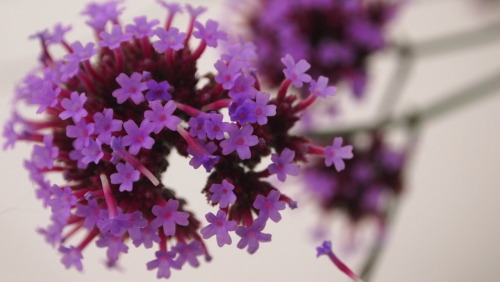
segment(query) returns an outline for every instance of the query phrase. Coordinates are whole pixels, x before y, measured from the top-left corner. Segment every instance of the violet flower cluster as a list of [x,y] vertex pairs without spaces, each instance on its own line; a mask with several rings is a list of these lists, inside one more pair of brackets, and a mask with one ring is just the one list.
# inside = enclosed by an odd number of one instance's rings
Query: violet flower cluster
[[[63,265],[81,270],[84,250],[93,242],[105,249],[109,267],[113,266],[131,245],[156,249],[155,257],[147,263],[148,270],[157,270],[157,277],[170,278],[171,269],[180,269],[187,263],[195,267],[199,265],[199,257],[211,258],[203,240],[214,237],[219,246],[230,245],[235,238],[238,248],[254,253],[263,242],[270,242],[271,235],[263,231],[269,221],[280,222],[285,207],[296,208],[296,202],[281,193],[266,179],[274,175],[281,181],[300,172],[298,163],[305,162],[308,155],[322,156],[327,164],[343,169],[343,159],[352,157],[352,146],[341,146],[342,138],[336,139],[331,146],[322,147],[314,145],[305,137],[292,135],[289,130],[299,119],[302,112],[318,98],[333,96],[335,88],[327,85],[324,77],[313,78],[308,74],[309,64],[304,60],[296,61],[290,54],[283,57],[285,77],[276,95],[261,91],[258,77],[251,62],[257,59],[254,45],[242,42],[232,45],[214,64],[215,71],[202,83],[197,72],[198,61],[207,48],[215,48],[227,40],[227,36],[212,19],[203,23],[197,20],[206,8],[158,1],[168,12],[164,23],[141,16],[134,18],[132,23],[122,24],[119,17],[123,10],[119,1],[89,4],[83,13],[96,36],[97,42],[66,42],[65,33],[71,28],[58,25],[51,31],[39,32],[33,36],[42,44],[41,65],[27,75],[17,89],[14,105],[34,107],[39,115],[35,120],[15,112],[4,128],[5,147],[12,147],[18,140],[35,143],[30,159],[24,163],[31,179],[37,186],[36,195],[52,212],[50,225],[40,231],[51,245],[58,247]],[[217,208],[217,212],[205,214],[205,225],[187,208],[187,200],[176,197],[174,188],[163,185],[160,178],[170,165],[167,159],[174,149],[188,160],[193,169],[203,168],[209,174],[203,191],[209,203]],[[185,30],[174,27],[173,20],[184,10],[189,14],[189,24]],[[309,89],[312,94],[302,100],[288,91],[291,84]],[[67,50],[61,58],[53,56],[53,47]],[[270,159],[272,163],[261,171],[255,166]],[[59,173],[64,182],[53,181],[51,175]]]
[[368,80],[367,68],[369,56],[387,46],[385,31],[387,25],[394,16],[400,5],[394,1],[382,0],[264,0],[255,1],[242,0],[236,7],[239,13],[245,17],[244,23],[248,36],[258,47],[258,67],[266,82],[274,86],[279,85],[283,77],[280,67],[275,62],[287,53],[296,58],[303,58],[310,62],[312,66],[310,72],[314,76],[324,75],[333,83],[345,82],[349,84],[352,91],[357,98],[362,97]]

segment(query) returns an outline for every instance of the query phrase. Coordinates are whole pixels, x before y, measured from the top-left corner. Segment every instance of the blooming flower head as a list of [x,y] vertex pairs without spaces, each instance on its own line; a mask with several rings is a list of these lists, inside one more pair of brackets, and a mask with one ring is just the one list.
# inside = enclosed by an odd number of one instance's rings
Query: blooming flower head
[[[265,179],[276,173],[281,181],[298,173],[298,163],[307,161],[307,155],[325,155],[326,148],[318,148],[307,139],[289,132],[313,99],[302,100],[288,89],[291,84],[307,84],[311,82],[306,61],[297,57],[283,56],[284,68],[289,73],[278,93],[263,92],[260,88],[258,73],[253,65],[255,45],[240,41],[210,64],[211,72],[201,81],[197,68],[206,49],[228,44],[226,34],[214,20],[202,21],[196,20],[205,9],[189,6],[185,7],[190,19],[187,28],[173,26],[174,17],[182,16],[183,5],[158,1],[167,11],[166,23],[141,16],[134,18],[133,23],[122,23],[119,18],[122,12],[121,1],[89,4],[83,14],[91,18],[86,23],[93,29],[97,42],[75,42],[68,44],[65,39],[66,28],[57,25],[53,33],[43,32],[34,36],[42,45],[41,65],[24,78],[16,93],[16,104],[35,106],[36,118],[23,117],[17,112],[5,126],[6,148],[18,141],[35,142],[31,160],[24,163],[33,182],[38,185],[37,196],[52,211],[51,224],[40,232],[51,245],[58,246],[64,266],[82,269],[85,250],[94,242],[105,251],[110,266],[115,265],[121,256],[128,253],[129,245],[155,249],[146,269],[157,271],[157,277],[169,278],[173,269],[181,269],[185,263],[198,267],[200,256],[211,257],[203,240],[214,237],[219,246],[232,244],[232,237],[239,236],[238,248],[247,248],[250,253],[257,251],[260,243],[271,241],[271,235],[263,232],[269,220],[279,222],[286,206],[296,208],[296,203]],[[219,210],[205,214],[206,223],[202,224],[197,215],[187,210],[188,201],[175,195],[175,187],[166,187],[160,180],[163,173],[167,170],[172,149],[184,157],[194,170],[202,166],[207,173],[207,183],[201,189],[210,204]],[[62,183],[52,183],[48,175],[61,172]],[[52,51],[61,44],[66,53],[59,57]],[[270,159],[274,162],[271,166],[257,166]]]
[[[269,85],[278,86],[283,78],[282,69],[275,63],[287,53],[296,58],[306,59],[311,65],[310,74],[314,77],[322,75],[330,79],[331,83],[347,82],[357,97],[361,97],[364,92],[367,78],[367,69],[368,59],[373,53],[382,49],[386,46],[385,29],[399,6],[392,1],[380,0],[373,1],[361,0],[339,1],[309,0],[264,0],[254,1],[246,0],[240,2],[242,6],[236,11],[249,11],[244,14],[246,26],[247,37],[257,44],[258,60],[258,68]],[[296,80],[294,84],[300,88],[300,81]],[[285,76],[291,76],[290,72],[285,72]]]

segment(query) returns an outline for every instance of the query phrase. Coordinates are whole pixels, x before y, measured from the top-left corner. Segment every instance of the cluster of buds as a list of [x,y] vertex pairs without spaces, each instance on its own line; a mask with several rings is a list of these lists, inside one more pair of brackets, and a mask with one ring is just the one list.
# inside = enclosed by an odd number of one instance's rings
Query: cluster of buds
[[[330,146],[322,147],[314,145],[304,137],[290,134],[290,129],[300,118],[302,112],[317,99],[334,95],[336,89],[328,84],[328,78],[319,76],[315,81],[306,73],[310,66],[305,60],[296,61],[289,55],[282,57],[284,78],[276,95],[261,91],[258,76],[251,63],[257,59],[254,45],[247,43],[229,43],[225,32],[219,30],[217,21],[209,20],[204,24],[197,20],[205,8],[158,1],[168,12],[164,23],[141,16],[134,18],[131,24],[121,24],[119,17],[123,10],[118,1],[88,5],[83,13],[89,17],[87,23],[94,31],[97,43],[67,42],[64,34],[71,28],[58,25],[51,31],[40,32],[32,36],[42,42],[41,65],[27,75],[17,89],[15,105],[33,106],[39,116],[35,119],[15,112],[4,128],[5,147],[12,147],[18,141],[35,142],[30,159],[25,164],[31,179],[37,186],[36,195],[52,213],[50,225],[39,232],[62,253],[62,264],[82,270],[82,253],[92,241],[105,250],[110,266],[115,265],[121,255],[127,252],[129,243],[146,248],[156,248],[155,258],[146,264],[149,270],[157,269],[157,277],[169,278],[172,269],[181,269],[186,262],[193,266],[199,266],[198,256],[211,258],[203,240],[214,237],[220,247],[232,243],[231,232],[239,236],[237,247],[254,253],[262,242],[271,241],[271,235],[263,232],[269,220],[279,222],[282,209],[296,207],[296,202],[278,191],[267,179],[276,175],[280,181],[299,173],[299,163],[307,161],[308,154],[323,157],[327,166],[343,167],[343,159],[352,157],[352,146],[343,146],[340,137]],[[205,214],[206,224],[202,224],[187,208],[188,202],[176,196],[174,188],[164,186],[160,178],[169,166],[168,158],[173,149],[188,159],[193,169],[204,168],[208,175],[206,185],[201,188],[210,204],[217,208],[217,212]],[[230,47],[214,64],[215,72],[201,78],[197,73],[197,64],[207,48],[217,48],[222,41]],[[185,10],[189,13],[189,24],[184,32],[173,26],[174,17]],[[305,100],[289,92],[292,84],[297,88],[309,86],[310,94]],[[66,54],[57,59],[50,50],[54,47],[64,47]],[[63,182],[52,181],[51,174],[62,175]],[[257,164],[268,162],[269,166],[257,171]]]
[[281,70],[274,62],[285,54],[290,54],[294,57],[307,59],[312,65],[311,72],[313,76],[324,75],[336,84],[341,81],[349,83],[355,96],[359,98],[364,92],[367,81],[367,66],[370,55],[382,49],[387,45],[384,33],[387,24],[392,19],[400,4],[385,0],[261,0],[257,1],[241,1],[241,5],[237,6],[238,12],[246,18],[244,24],[247,30],[248,36],[257,45],[259,57],[258,66],[265,81],[275,86],[279,84],[283,77]]

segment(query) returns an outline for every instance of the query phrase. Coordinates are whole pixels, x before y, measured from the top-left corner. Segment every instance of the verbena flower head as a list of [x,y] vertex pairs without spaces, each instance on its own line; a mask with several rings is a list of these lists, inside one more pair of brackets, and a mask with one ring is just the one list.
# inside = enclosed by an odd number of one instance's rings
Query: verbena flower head
[[383,0],[360,0],[338,1],[312,0],[241,0],[237,11],[244,11],[246,35],[257,45],[259,71],[270,85],[278,86],[283,78],[282,68],[275,63],[285,55],[289,54],[293,57],[307,60],[311,65],[310,74],[314,77],[322,75],[328,78],[333,83],[345,82],[349,84],[354,94],[359,97],[363,94],[367,80],[367,68],[369,56],[387,46],[385,32],[386,26],[393,17],[399,5],[393,1]]
[[[255,45],[243,42],[235,44],[213,64],[212,71],[204,82],[200,81],[197,66],[206,49],[228,43],[217,22],[209,19],[204,25],[196,19],[205,9],[186,6],[190,19],[187,28],[172,26],[174,18],[184,11],[181,5],[159,1],[167,10],[167,16],[160,28],[160,21],[139,16],[131,23],[122,25],[118,17],[123,10],[118,0],[105,3],[90,3],[83,13],[90,18],[87,22],[96,36],[96,42],[81,42],[67,43],[63,33],[68,29],[57,26],[55,35],[45,32],[36,35],[42,46],[41,65],[23,79],[17,90],[15,103],[23,107],[32,106],[38,115],[34,118],[23,117],[16,112],[5,126],[6,147],[12,147],[18,140],[35,143],[31,157],[25,164],[31,179],[38,187],[36,194],[51,211],[52,224],[40,231],[48,242],[61,251],[63,265],[82,270],[84,251],[93,242],[105,250],[110,266],[116,265],[120,257],[128,252],[130,241],[134,246],[154,249],[146,269],[157,271],[157,277],[170,277],[172,269],[179,269],[187,262],[193,266],[199,266],[199,256],[211,257],[203,241],[214,236],[219,246],[230,245],[237,238],[237,247],[254,254],[262,243],[271,241],[271,234],[263,233],[269,220],[279,222],[287,205],[294,209],[297,204],[266,180],[276,174],[281,182],[298,173],[298,163],[305,162],[310,154],[326,157],[324,148],[313,145],[307,138],[290,134],[290,130],[300,118],[303,112],[317,97],[312,95],[304,101],[287,89],[293,84],[309,89],[308,63],[300,58],[284,55],[282,70],[292,71],[292,75],[284,80],[278,93],[261,92],[258,74],[252,63],[255,59]],[[202,217],[187,210],[188,201],[176,196],[174,188],[167,187],[160,181],[169,164],[167,160],[172,150],[185,157],[194,170],[202,166],[208,174],[206,185],[200,188],[216,211]],[[58,58],[51,52],[61,44],[67,53]],[[47,175],[61,172],[63,182],[52,182]],[[257,164],[273,160],[273,164],[258,171]],[[207,219],[203,224],[198,217]]]

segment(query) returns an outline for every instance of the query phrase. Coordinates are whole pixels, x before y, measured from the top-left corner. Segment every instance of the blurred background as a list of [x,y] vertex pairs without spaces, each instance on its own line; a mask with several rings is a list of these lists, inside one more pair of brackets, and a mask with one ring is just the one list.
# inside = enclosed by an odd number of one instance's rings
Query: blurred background
[[[492,95],[424,125],[416,153],[407,170],[406,185],[407,189],[389,234],[387,245],[375,269],[372,281],[498,281],[500,277],[500,188],[500,151],[497,146],[500,142],[500,89]],[[64,269],[57,251],[51,248],[35,230],[49,223],[49,214],[35,198],[34,189],[21,162],[30,156],[31,146],[19,142],[14,149],[0,153],[2,187],[0,191],[0,273],[2,281],[154,281],[155,273],[146,270],[145,263],[153,259],[153,251],[131,247],[128,254],[120,258],[120,270],[108,270],[104,264],[104,250],[91,246],[84,251],[84,273]],[[271,243],[263,244],[256,254],[251,255],[232,246],[217,247],[214,240],[207,241],[214,260],[195,269],[188,266],[180,271],[174,271],[169,281],[350,281],[324,257],[316,259],[315,247],[320,244],[312,239],[313,230],[318,220],[318,212],[297,189],[300,184],[293,181],[281,190],[299,201],[299,209],[285,211],[282,222],[265,228],[274,237]],[[40,43],[26,39],[30,35],[58,22],[74,25],[67,39],[87,41],[94,39],[79,13],[88,1],[81,0],[61,1],[0,0],[0,101],[4,106],[0,114],[2,124],[8,118],[15,85],[28,70],[35,66]],[[404,89],[396,110],[400,112],[425,107],[464,87],[500,72],[500,36],[496,41],[453,52],[418,58]],[[491,1],[455,0],[414,0],[409,2],[390,29],[391,38],[401,42],[417,43],[479,28],[500,20],[500,5]],[[163,180],[189,200],[189,208],[200,216],[211,210],[201,192],[207,174],[201,170],[193,171],[184,158],[173,161]],[[349,108],[348,116],[357,122],[371,119],[374,109],[395,67],[394,53],[386,52],[374,56],[369,72],[371,80],[367,99]],[[151,18],[164,19],[165,11],[153,1],[128,0],[122,20],[126,24],[135,16],[144,14]],[[224,7],[227,2],[192,0],[191,4],[210,7],[203,19],[231,16]],[[336,253],[356,270],[360,263],[360,255],[340,250]],[[347,230],[341,225],[333,225],[332,241],[345,240]],[[213,57],[205,57],[206,64],[199,67],[203,70],[212,70]],[[176,19],[176,26],[182,29],[185,23]]]

